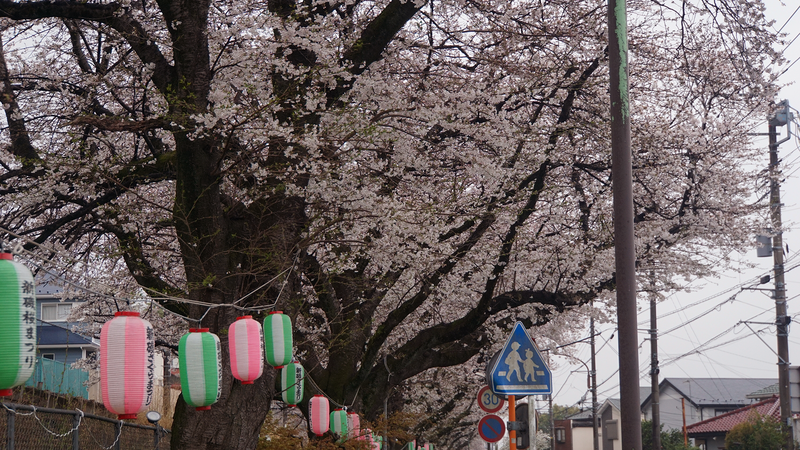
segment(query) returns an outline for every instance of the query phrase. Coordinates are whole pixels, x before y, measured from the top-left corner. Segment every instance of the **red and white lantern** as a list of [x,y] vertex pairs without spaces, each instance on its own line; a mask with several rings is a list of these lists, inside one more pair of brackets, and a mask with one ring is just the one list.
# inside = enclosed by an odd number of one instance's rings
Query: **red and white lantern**
[[250,316],[242,316],[230,325],[228,334],[231,369],[233,376],[244,384],[253,384],[254,380],[260,377],[263,372],[263,359],[264,351],[261,325]]
[[320,395],[315,395],[309,402],[309,413],[310,427],[313,433],[318,436],[321,436],[329,430],[329,420],[330,408],[328,399],[324,396]]
[[101,330],[100,343],[100,368],[101,390],[104,405],[111,412],[118,415],[118,419],[135,419],[138,413],[146,409],[152,398],[154,386],[154,340],[153,327],[148,321],[141,318],[139,312],[116,312],[115,318],[105,323]]
[[36,290],[33,275],[27,267],[13,260],[12,253],[0,253],[0,340],[3,350],[0,354],[0,396],[8,396],[12,394],[11,388],[24,384],[28,380],[35,369],[36,355],[37,331],[35,301]]
[[348,437],[352,439],[357,438],[360,440],[366,439],[360,435],[360,419],[357,413],[347,413],[348,425]]

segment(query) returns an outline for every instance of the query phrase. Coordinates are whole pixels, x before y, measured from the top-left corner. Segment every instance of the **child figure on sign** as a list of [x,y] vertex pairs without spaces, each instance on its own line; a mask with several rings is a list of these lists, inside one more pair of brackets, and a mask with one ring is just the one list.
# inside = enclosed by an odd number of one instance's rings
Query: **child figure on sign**
[[533,361],[534,352],[530,349],[526,349],[526,358],[523,362],[523,367],[525,374],[524,380],[527,380],[530,376],[532,382],[536,382],[535,373],[535,369],[540,367]]

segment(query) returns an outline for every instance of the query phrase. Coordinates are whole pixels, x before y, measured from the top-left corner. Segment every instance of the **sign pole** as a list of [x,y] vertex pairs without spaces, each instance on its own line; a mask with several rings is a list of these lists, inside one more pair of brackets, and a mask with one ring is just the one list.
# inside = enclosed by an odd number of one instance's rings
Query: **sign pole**
[[[515,395],[508,395],[509,413],[509,422],[515,422],[516,418],[515,415]],[[509,441],[510,445],[509,450],[517,450],[516,437],[516,431],[512,429],[509,432]]]

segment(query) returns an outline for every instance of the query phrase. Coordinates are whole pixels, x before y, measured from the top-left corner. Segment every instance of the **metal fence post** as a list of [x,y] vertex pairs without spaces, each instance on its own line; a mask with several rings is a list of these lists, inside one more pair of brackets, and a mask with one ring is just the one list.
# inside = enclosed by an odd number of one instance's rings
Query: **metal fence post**
[[7,450],[15,450],[15,439],[14,435],[15,427],[15,408],[12,404],[7,410]]
[[154,449],[158,450],[160,443],[160,427],[156,422],[155,426],[154,435]]
[[121,420],[120,420],[115,423],[115,430],[117,434],[117,439],[114,446],[114,450],[121,450],[121,440],[122,440],[121,436],[122,428],[123,424]]
[[82,413],[76,412],[73,419],[72,443],[73,450],[80,450],[79,435],[79,428],[81,421],[82,417]]

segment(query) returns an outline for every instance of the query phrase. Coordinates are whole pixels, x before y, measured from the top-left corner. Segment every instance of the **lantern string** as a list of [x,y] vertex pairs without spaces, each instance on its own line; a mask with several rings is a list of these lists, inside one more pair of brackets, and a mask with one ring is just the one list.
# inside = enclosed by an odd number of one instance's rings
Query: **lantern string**
[[307,371],[305,377],[309,381],[320,394],[326,397],[329,401],[331,403],[346,411],[348,407],[347,405],[344,405],[337,402],[321,389],[313,379]]
[[[228,307],[243,311],[261,312],[274,309],[287,284],[291,274],[298,264],[299,254],[296,254],[291,266],[285,269],[269,280],[231,303],[219,304],[185,298],[170,296],[146,287],[141,288],[150,294],[145,298],[124,296],[122,300],[137,302],[150,302],[173,315],[190,322],[200,323],[213,308]],[[13,249],[13,253],[38,269],[74,288],[113,301],[120,300],[120,297],[100,292],[69,280],[35,262],[32,258],[43,258],[36,253],[25,249],[20,245],[15,245]],[[286,275],[284,279],[275,302],[266,305],[245,307],[238,304],[271,284],[280,277]],[[169,301],[206,307],[207,309],[200,319],[193,319],[170,310],[160,303],[160,301]],[[75,259],[65,255],[61,252],[50,248],[33,240],[0,227],[0,231],[32,244],[50,253],[61,255],[68,259]],[[321,389],[307,371],[302,379],[307,379],[316,390],[323,395],[335,406],[347,411],[349,406],[337,402]],[[105,449],[111,449],[118,442],[121,435],[121,427],[116,439],[109,447],[101,447]],[[64,264],[67,271],[72,269]],[[23,252],[31,257],[22,255]],[[35,414],[35,411],[26,415]],[[54,260],[48,259],[53,264]],[[112,291],[113,287],[107,286]]]
[[[286,277],[285,277],[278,294],[277,297],[279,299],[287,283],[291,273],[295,268],[298,262],[299,254],[295,254],[295,258],[293,259],[292,266],[284,270],[278,274],[270,280],[258,287],[234,302],[233,301],[233,305],[235,305],[249,297],[257,292],[263,288],[269,285],[279,277],[286,273]],[[274,303],[272,306],[274,307]]]

